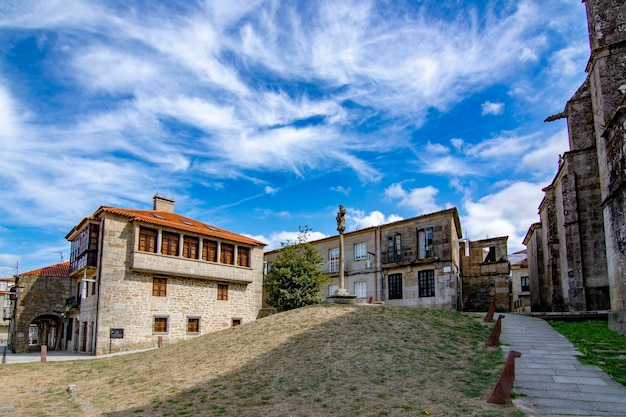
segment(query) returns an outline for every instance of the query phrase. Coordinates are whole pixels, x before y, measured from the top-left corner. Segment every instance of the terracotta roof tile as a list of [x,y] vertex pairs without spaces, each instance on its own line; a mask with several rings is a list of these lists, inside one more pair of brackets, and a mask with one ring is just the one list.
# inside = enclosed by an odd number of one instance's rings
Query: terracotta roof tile
[[57,264],[27,272],[20,274],[21,275],[31,275],[51,277],[69,277],[69,268],[70,262],[65,262],[63,263]]
[[254,246],[266,246],[266,244],[257,240],[232,232],[195,220],[173,213],[163,211],[127,209],[103,206],[93,215],[97,216],[99,212],[104,212],[128,217],[131,221],[136,221],[190,232],[205,236],[217,238],[237,243],[247,244]]

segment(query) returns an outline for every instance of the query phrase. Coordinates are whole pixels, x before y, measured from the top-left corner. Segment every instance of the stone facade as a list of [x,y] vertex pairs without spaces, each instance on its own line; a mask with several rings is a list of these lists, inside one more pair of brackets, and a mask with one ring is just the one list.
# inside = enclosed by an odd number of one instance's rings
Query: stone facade
[[610,328],[626,332],[626,306],[625,251],[626,233],[624,229],[625,184],[624,157],[624,124],[623,107],[625,103],[626,79],[626,6],[622,0],[586,0],[586,4],[591,51],[591,56],[586,69],[589,75],[576,93],[568,102],[563,113],[549,119],[567,118],[570,149],[559,162],[559,170],[552,183],[544,189],[545,195],[539,210],[541,221],[541,227],[531,227],[525,241],[528,246],[533,311],[593,311],[610,309]]
[[66,262],[40,269],[16,275],[15,285],[18,289],[12,314],[11,336],[9,340],[9,347],[13,353],[24,353],[29,351],[29,328],[34,325],[37,329],[37,345],[47,345],[49,350],[58,350],[64,348],[63,343],[65,337],[63,330],[64,303],[70,292],[69,262]]
[[601,205],[606,239],[607,269],[611,311],[609,317],[609,327],[626,335],[626,228],[624,218],[626,206],[626,186],[625,155],[626,139],[624,110],[626,89],[626,4],[621,0],[586,0],[591,52],[591,56],[587,68],[590,84],[595,136],[597,146],[601,188]]
[[511,293],[508,280],[510,269],[508,258],[508,237],[497,237],[481,240],[464,242],[461,249],[466,252],[465,245],[469,245],[469,256],[463,256],[461,266],[463,278],[463,301],[464,311],[488,311],[492,301],[495,297],[497,311],[511,311]]
[[[400,221],[350,232],[344,234],[345,248],[345,288],[362,302],[383,302],[390,305],[423,307],[448,311],[464,309],[462,294],[466,291],[465,272],[462,267],[480,270],[479,266],[473,266],[470,260],[460,260],[465,255],[461,247],[463,241],[461,227],[457,209],[453,208]],[[326,262],[322,268],[331,278],[331,282],[321,288],[325,297],[333,297],[340,284],[339,271],[339,235],[310,242]],[[506,237],[503,246],[498,246],[504,255],[505,268],[500,268],[508,276],[508,264],[506,260]],[[279,250],[265,253],[265,258],[270,267]],[[493,295],[488,292],[476,295],[487,297],[480,302],[488,308]],[[470,276],[477,282],[487,279],[487,275]],[[477,243],[476,248],[483,244]]]
[[522,250],[509,255],[509,261],[511,270],[510,281],[513,311],[517,313],[531,313],[530,280],[526,250]]
[[[80,302],[79,309],[73,309],[70,318],[75,334],[71,349],[100,354],[154,347],[182,340],[255,320],[261,308],[262,298],[263,243],[174,214],[173,205],[163,204],[162,199],[155,196],[155,211],[102,208],[79,224],[68,236],[69,241],[78,242],[83,232],[94,224],[97,255],[91,261],[81,262],[82,256],[78,252],[73,260],[77,267],[72,269],[73,287]],[[145,226],[154,231],[157,243],[154,250],[144,247],[142,231]],[[214,260],[203,260],[203,246],[215,243],[220,257]],[[165,254],[163,249],[167,234],[175,236],[175,253]],[[232,259],[226,260],[221,250],[227,246],[232,249]],[[192,239],[195,246],[190,253],[186,239]],[[245,253],[245,263],[240,262]]]

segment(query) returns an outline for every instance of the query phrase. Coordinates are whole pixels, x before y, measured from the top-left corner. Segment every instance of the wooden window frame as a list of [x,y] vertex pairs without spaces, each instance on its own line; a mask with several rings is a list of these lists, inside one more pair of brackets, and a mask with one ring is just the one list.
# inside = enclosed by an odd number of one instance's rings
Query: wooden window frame
[[198,259],[199,242],[199,238],[191,236],[183,236],[183,247],[182,256],[186,258],[193,259]]
[[420,298],[427,297],[435,297],[435,275],[434,270],[428,270],[418,271],[418,285],[419,289],[418,293]]
[[202,255],[202,260],[212,262],[217,262],[218,258],[218,252],[217,250],[218,246],[217,241],[209,240],[203,240]]
[[156,253],[157,251],[157,240],[158,232],[157,230],[143,227],[140,227],[139,232],[139,239],[138,250],[143,252]]
[[402,289],[403,284],[402,282],[403,278],[401,272],[396,274],[389,274],[388,279],[388,296],[389,300],[403,299],[403,287]]
[[169,232],[162,232],[161,241],[161,254],[171,256],[178,256],[178,252],[180,240],[180,235],[175,233]]
[[354,258],[357,262],[359,260],[364,260],[368,258],[367,250],[367,246],[366,242],[362,242],[354,244]]
[[169,316],[159,315],[155,315],[153,318],[153,327],[152,325],[153,334],[168,334],[169,332]]
[[220,263],[228,265],[235,265],[235,244],[225,243],[222,242],[220,245]]
[[168,280],[167,278],[159,277],[153,277],[152,294],[152,296],[159,297],[166,297],[167,295],[167,288]]
[[243,267],[250,267],[250,259],[251,249],[247,247],[238,246],[237,249],[237,265]]
[[228,301],[228,284],[217,284],[217,300],[220,301]]
[[[197,316],[188,316],[187,319],[187,333],[190,334],[199,334],[201,331],[201,317]],[[193,329],[195,326],[195,330]]]

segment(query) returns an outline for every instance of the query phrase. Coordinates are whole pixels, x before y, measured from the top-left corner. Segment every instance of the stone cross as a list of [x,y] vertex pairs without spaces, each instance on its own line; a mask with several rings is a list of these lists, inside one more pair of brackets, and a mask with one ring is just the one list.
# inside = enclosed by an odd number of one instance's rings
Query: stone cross
[[344,274],[345,267],[344,256],[344,238],[343,233],[345,230],[345,217],[346,211],[343,205],[339,205],[339,210],[336,217],[337,223],[337,230],[339,233],[339,239],[340,245],[339,249],[340,255],[340,266],[339,270],[340,280],[340,286],[339,291],[343,290],[345,289]]

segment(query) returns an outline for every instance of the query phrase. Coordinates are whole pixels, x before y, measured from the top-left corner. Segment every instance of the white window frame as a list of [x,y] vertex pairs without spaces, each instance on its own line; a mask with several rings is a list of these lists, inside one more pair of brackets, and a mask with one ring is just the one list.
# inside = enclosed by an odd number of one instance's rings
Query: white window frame
[[354,244],[354,259],[357,260],[363,260],[367,259],[367,244],[364,242],[360,242],[362,243],[358,243]]
[[339,288],[339,285],[335,284],[332,284],[328,286],[328,297],[335,296],[336,292]]
[[328,256],[328,272],[331,273],[335,273],[339,272],[340,260],[340,253],[339,248],[331,248],[333,249],[329,249]]
[[365,281],[357,281],[355,282],[354,283],[354,293],[357,297],[358,298],[366,298],[367,296],[367,282]]

